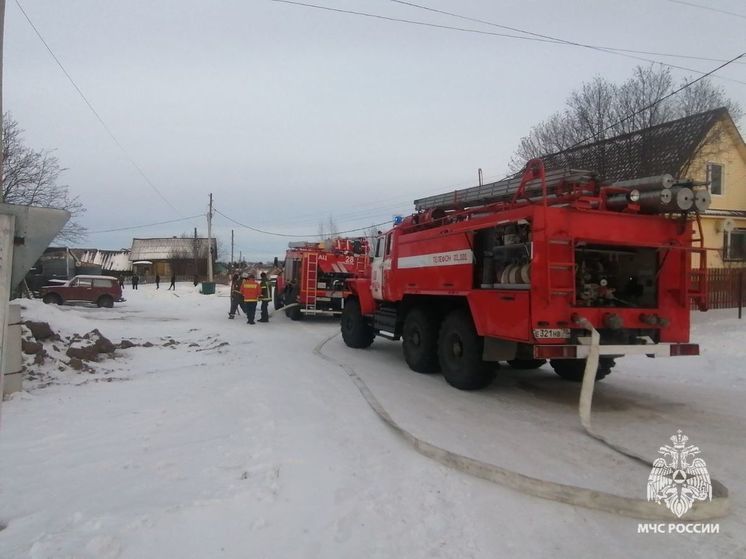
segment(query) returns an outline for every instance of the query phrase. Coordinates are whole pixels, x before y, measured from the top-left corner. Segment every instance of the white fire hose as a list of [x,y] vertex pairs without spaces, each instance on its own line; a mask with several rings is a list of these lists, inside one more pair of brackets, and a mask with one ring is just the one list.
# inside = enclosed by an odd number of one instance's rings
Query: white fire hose
[[[419,438],[399,425],[382,405],[364,381],[351,366],[340,362],[322,352],[324,346],[340,334],[335,334],[318,343],[313,352],[323,359],[343,369],[354,383],[367,403],[381,419],[419,453],[443,465],[470,475],[502,485],[529,495],[563,503],[639,519],[660,520],[670,521],[674,518],[668,509],[653,502],[541,479],[450,451]],[[600,335],[587,320],[582,325],[591,331],[591,346],[585,369],[579,404],[580,421],[586,433],[616,451],[649,466],[650,462],[634,453],[611,443],[591,429],[591,404],[600,351]],[[687,512],[684,521],[698,521],[724,517],[728,511],[728,492],[726,487],[712,478],[713,498],[708,502],[699,502]]]

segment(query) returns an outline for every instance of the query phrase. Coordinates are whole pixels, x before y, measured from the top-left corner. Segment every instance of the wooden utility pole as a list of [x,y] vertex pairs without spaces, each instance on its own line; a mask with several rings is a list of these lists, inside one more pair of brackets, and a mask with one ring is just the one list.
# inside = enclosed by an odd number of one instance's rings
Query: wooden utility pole
[[197,276],[199,273],[199,268],[198,264],[199,260],[199,247],[197,227],[194,228],[193,251],[193,276]]
[[213,262],[212,239],[212,225],[213,203],[213,196],[211,192],[209,195],[209,209],[207,217],[208,235],[208,282],[213,282]]
[[[5,0],[0,0],[0,138],[4,143],[4,138],[2,138],[3,122],[3,105],[2,101],[3,93],[3,64],[4,42],[4,28],[5,6],[6,4]],[[3,149],[0,149],[0,170],[4,169],[3,162]],[[0,185],[0,203],[4,202],[3,195],[3,185]]]
[[[8,319],[10,291],[12,256],[12,240],[15,234],[15,218],[11,216],[0,216],[0,408],[3,397],[4,372],[2,364],[5,354],[5,334],[8,324]],[[4,145],[4,138],[2,138],[3,123],[2,102],[2,89],[4,30],[5,0],[0,0],[0,148]],[[0,173],[2,177],[3,161],[3,149],[0,149]],[[4,202],[3,193],[3,185],[0,183],[0,203]]]

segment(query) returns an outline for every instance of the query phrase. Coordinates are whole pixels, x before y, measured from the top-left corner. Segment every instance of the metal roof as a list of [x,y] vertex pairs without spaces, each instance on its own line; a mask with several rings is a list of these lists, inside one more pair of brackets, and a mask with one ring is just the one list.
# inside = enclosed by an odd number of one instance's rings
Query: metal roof
[[89,264],[100,265],[103,270],[126,272],[131,270],[132,266],[131,264],[129,250],[121,250],[117,251],[90,249],[78,254],[78,258],[80,262]]
[[726,108],[718,108],[615,137],[592,143],[542,157],[547,169],[573,168],[594,170],[605,182],[611,182],[648,176],[670,174],[676,177],[686,173],[689,165],[714,125],[724,117],[731,118]]
[[[195,257],[195,244],[197,258],[206,260],[208,252],[207,238],[181,238],[174,237],[168,238],[133,239],[132,245],[128,259],[132,261],[147,260],[180,260],[191,259]],[[213,256],[217,258],[217,248],[216,239],[212,238]]]

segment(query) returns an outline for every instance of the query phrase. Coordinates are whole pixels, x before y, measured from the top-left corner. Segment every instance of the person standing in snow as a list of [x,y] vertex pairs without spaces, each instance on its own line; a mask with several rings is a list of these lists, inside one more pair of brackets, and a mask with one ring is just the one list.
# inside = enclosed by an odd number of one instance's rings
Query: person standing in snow
[[261,315],[259,322],[265,323],[269,322],[268,308],[268,304],[272,297],[272,287],[266,273],[262,272],[260,275],[260,294],[259,299],[261,302]]
[[131,281],[132,283],[132,289],[137,291],[139,282],[139,277],[137,274],[133,274]]
[[121,289],[124,290],[125,284],[125,279],[123,274],[120,274],[119,279],[118,277],[118,282]]
[[176,274],[174,273],[172,273],[170,281],[170,285],[168,289],[169,290],[173,289],[175,292],[175,288]]
[[242,304],[243,300],[241,289],[241,279],[237,273],[232,276],[231,287],[231,291],[230,295],[231,303],[229,313],[229,320],[234,318],[239,306]]
[[159,289],[160,279],[159,273],[158,275],[156,272],[155,279],[156,289]]
[[255,276],[253,273],[249,273],[247,278],[241,283],[241,292],[243,299],[243,308],[247,318],[247,323],[253,325],[255,322],[255,316],[258,297],[259,297],[260,289],[259,283],[256,282]]

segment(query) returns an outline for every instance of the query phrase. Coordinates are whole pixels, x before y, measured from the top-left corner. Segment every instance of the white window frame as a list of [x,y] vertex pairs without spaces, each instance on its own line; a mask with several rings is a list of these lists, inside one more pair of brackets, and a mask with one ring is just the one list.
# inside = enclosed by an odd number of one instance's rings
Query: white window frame
[[734,257],[730,255],[731,247],[731,239],[734,232],[740,235],[746,235],[746,229],[740,228],[735,229],[724,233],[724,241],[723,262],[741,262],[746,261],[746,254],[740,257]]
[[[708,184],[708,189],[711,195],[720,197],[725,196],[725,190],[726,186],[725,181],[725,165],[722,163],[712,161],[708,161],[706,164],[706,180]],[[720,193],[716,194],[712,192],[710,181],[710,165],[718,165],[721,169],[721,184]]]

